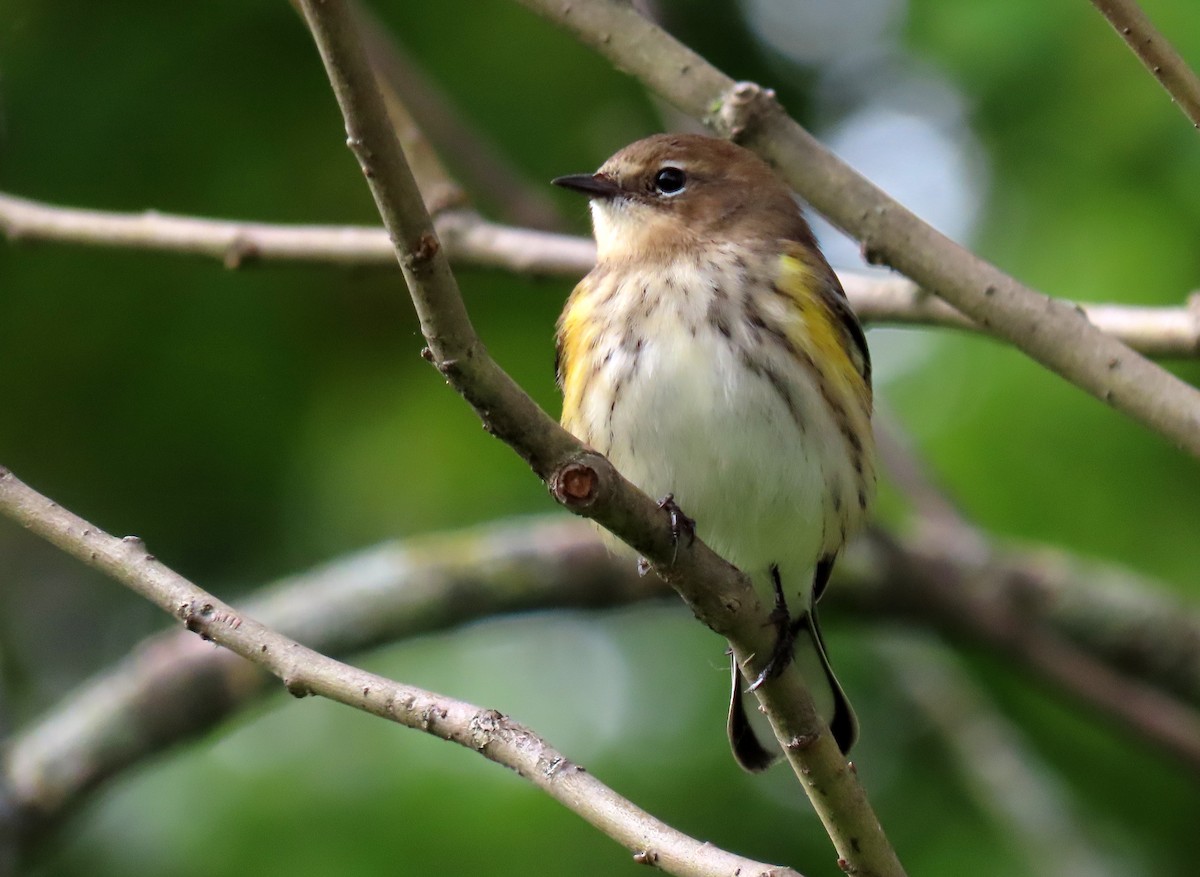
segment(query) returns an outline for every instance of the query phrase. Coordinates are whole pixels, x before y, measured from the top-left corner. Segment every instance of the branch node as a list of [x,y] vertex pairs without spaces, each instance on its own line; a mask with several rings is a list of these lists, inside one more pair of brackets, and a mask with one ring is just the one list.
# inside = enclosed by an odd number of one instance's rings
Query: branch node
[[227,269],[234,270],[241,268],[247,263],[258,259],[261,255],[259,248],[255,243],[243,234],[239,233],[228,244],[222,257],[222,263]]
[[773,90],[748,81],[742,81],[737,83],[716,102],[706,121],[716,132],[737,142],[750,130],[758,124],[770,113],[779,110],[779,105]]
[[599,493],[600,480],[599,475],[595,468],[587,463],[575,460],[562,467],[552,474],[549,480],[551,492],[557,501],[573,510],[585,509],[593,504]]
[[818,740],[819,734],[807,734],[793,737],[789,740],[786,745],[789,750],[796,751],[803,751],[808,749]]
[[422,711],[420,718],[420,727],[427,732],[431,732],[434,724],[438,719],[445,719],[447,715],[447,710],[436,704],[430,704],[427,708]]
[[569,769],[582,770],[582,768],[574,764],[563,756],[557,755],[547,760],[539,758],[539,766],[544,761],[544,765],[541,769],[542,774],[546,779],[550,779],[565,769]]
[[430,261],[441,249],[440,243],[431,231],[424,231],[410,249],[406,247],[402,259],[405,268],[415,271],[421,266]]
[[[177,608],[177,614],[188,631],[198,634],[205,641],[210,641],[211,637],[203,631],[214,613],[215,609],[213,604],[206,602],[197,606],[196,600],[182,602]],[[126,542],[137,537],[127,537],[121,541]]]
[[885,264],[886,260],[884,254],[883,248],[864,236],[860,244],[860,251],[863,261],[870,265],[876,265]]
[[296,698],[303,698],[309,696],[313,693],[307,684],[301,680],[288,676],[283,679],[284,685],[289,694]]
[[658,852],[648,849],[636,851],[633,855],[633,861],[636,863],[653,867],[658,867],[659,857]]
[[472,747],[482,753],[498,734],[506,720],[503,714],[493,709],[479,711],[469,722],[469,730],[472,741]]

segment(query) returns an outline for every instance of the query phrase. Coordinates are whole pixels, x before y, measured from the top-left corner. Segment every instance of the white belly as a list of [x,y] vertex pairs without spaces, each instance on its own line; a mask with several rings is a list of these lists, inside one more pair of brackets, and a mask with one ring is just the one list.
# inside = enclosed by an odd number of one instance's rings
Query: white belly
[[[656,498],[671,492],[684,512],[696,520],[698,535],[720,554],[756,578],[774,563],[798,577],[813,566],[822,552],[827,489],[819,451],[805,438],[783,399],[768,380],[744,367],[728,340],[704,325],[694,338],[677,326],[651,334],[638,352],[634,368],[628,351],[618,351],[604,368],[585,408],[591,440],[631,481]],[[618,404],[610,410],[604,401],[610,393],[598,392],[600,382],[619,383]],[[819,416],[820,407],[814,397],[801,406]]]
[[789,344],[773,334],[748,330],[735,259],[708,261],[708,277],[698,272],[696,262],[678,261],[659,271],[628,277],[617,287],[609,276],[586,288],[590,298],[577,304],[598,329],[579,352],[575,365],[589,376],[578,384],[564,424],[578,436],[609,457],[626,477],[656,499],[670,493],[696,524],[699,538],[758,582],[768,582],[770,566],[779,566],[789,594],[806,593],[816,561],[838,550],[859,522],[866,503],[862,455],[853,453],[821,392],[814,366],[797,355],[795,345],[805,346],[803,315],[771,294],[756,300],[763,320],[797,333]]

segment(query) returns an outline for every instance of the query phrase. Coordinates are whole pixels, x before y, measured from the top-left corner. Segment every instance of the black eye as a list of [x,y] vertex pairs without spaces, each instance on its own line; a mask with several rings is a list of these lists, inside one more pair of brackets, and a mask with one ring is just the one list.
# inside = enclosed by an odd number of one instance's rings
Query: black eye
[[679,194],[685,187],[687,178],[685,172],[681,169],[670,165],[659,170],[654,178],[654,186],[661,194],[668,195]]

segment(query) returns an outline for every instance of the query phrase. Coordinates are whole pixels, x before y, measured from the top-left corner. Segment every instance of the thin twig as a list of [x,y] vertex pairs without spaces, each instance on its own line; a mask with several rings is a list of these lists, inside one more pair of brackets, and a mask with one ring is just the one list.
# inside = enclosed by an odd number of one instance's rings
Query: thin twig
[[[358,159],[397,252],[427,342],[429,359],[476,410],[486,428],[511,445],[545,481],[558,500],[573,511],[592,517],[652,562],[709,627],[726,637],[739,658],[766,653],[772,644],[767,610],[746,578],[698,541],[681,547],[672,536],[667,513],[543,413],[487,354],[471,325],[456,284],[401,152],[395,145],[373,77],[342,0],[303,0],[305,13],[345,120],[349,143]],[[847,869],[862,875],[898,875],[904,873],[861,787],[818,714],[798,669],[792,666],[760,688],[760,700],[785,748],[785,756],[804,787]]]
[[[61,207],[0,193],[0,229],[12,243],[47,242],[189,254],[216,258],[232,269],[268,262],[394,267],[395,253],[384,229],[364,226],[289,225],[212,219],[155,212],[124,213]],[[502,269],[534,276],[577,278],[589,271],[596,259],[592,239],[532,230],[488,222],[474,212],[460,209],[441,213],[435,219],[435,229],[450,258],[457,265]],[[1183,307],[1143,307],[1109,304],[1079,304],[1094,326],[1148,356],[1184,358],[1200,356],[1200,295],[1192,294]],[[980,332],[984,330],[945,302],[919,289],[908,278],[842,271],[839,276],[855,310],[865,323],[945,327]]]
[[[1187,358],[1200,356],[1200,292],[1187,295],[1184,306],[1172,307],[1135,306],[1103,303],[1073,303],[1096,329],[1147,356],[1158,358]],[[925,325],[963,329],[991,335],[996,334],[967,317],[943,300],[923,290],[912,281],[902,276],[882,276],[843,272],[838,274],[847,294],[863,322],[905,325]]]
[[[346,657],[394,641],[504,613],[553,608],[599,608],[632,604],[672,593],[653,577],[639,578],[634,564],[605,550],[591,525],[557,515],[497,523],[374,547],[267,586],[244,603],[244,612],[267,626],[333,657]],[[1200,621],[1195,611],[1167,597],[1163,584],[1136,579],[1123,569],[1088,564],[1051,549],[988,550],[988,560],[964,556],[953,534],[931,530],[934,538],[887,537],[875,530],[851,544],[827,598],[834,613],[902,618],[1009,658],[1010,643],[980,619],[1017,616],[1025,627],[1050,630],[1147,685],[1200,707]],[[206,732],[269,691],[270,676],[227,650],[214,649],[183,631],[172,630],[143,641],[127,658],[89,680],[71,698],[6,742],[0,788],[7,789],[24,845],[58,825],[63,815],[123,771],[171,746]],[[1200,767],[1162,739],[1142,735],[1141,741],[1164,748],[1197,774]],[[940,608],[947,595],[977,595],[969,611]],[[1111,708],[1065,686],[1065,695],[1105,710]],[[195,709],[195,691],[206,691],[205,711]],[[1033,673],[1043,673],[1041,665],[1022,661]],[[1071,686],[1070,678],[1054,677],[1055,685]],[[1117,717],[1127,727],[1125,705]]]
[[[468,201],[466,194],[445,168],[433,146],[425,135],[398,89],[398,79],[394,70],[390,44],[369,10],[357,2],[354,6],[356,18],[365,33],[371,35],[368,43],[372,64],[387,106],[392,125],[409,162],[428,209],[435,215],[445,210],[466,206]],[[298,10],[298,2],[291,0]]]
[[870,261],[895,268],[1057,374],[1166,437],[1196,457],[1200,457],[1200,391],[1097,330],[1073,304],[1049,297],[1021,284],[929,226],[834,155],[785,113],[770,91],[749,83],[738,83],[642,16],[626,0],[593,0],[587,3],[563,3],[558,0],[519,0],[524,5],[561,26],[688,114],[703,119],[719,134],[731,136],[765,156],[812,206],[859,242]]
[[[406,685],[340,663],[275,632],[217,599],[159,562],[136,537],[115,538],[26,486],[7,470],[0,468],[0,512],[73,556],[117,580],[182,622],[190,631],[266,668],[297,697],[315,694],[462,745],[514,771],[637,855],[667,872],[692,877],[726,877],[730,874],[767,872],[771,867],[740,857],[684,835],[624,799],[579,766],[571,762],[533,732],[500,713]],[[778,869],[778,874],[799,876],[789,869]]]
[[[589,524],[555,516],[506,522],[374,547],[268,586],[245,602],[246,615],[323,653],[342,658],[387,643],[498,614],[532,609],[616,607],[671,594],[652,577],[638,577],[635,565],[606,551]],[[1123,570],[1092,564],[1043,548],[1015,553],[989,548],[984,561],[964,555],[954,534],[930,529],[931,537],[886,537],[874,530],[850,546],[826,598],[837,613],[857,612],[934,627],[944,635],[1013,656],[1008,639],[995,636],[989,618],[1017,618],[1025,628],[1051,631],[1146,685],[1200,708],[1200,621],[1194,610],[1166,597],[1164,584],[1142,581]],[[139,644],[125,660],[95,676],[71,698],[8,741],[0,788],[7,788],[25,846],[41,830],[52,830],[62,816],[123,770],[178,742],[206,732],[268,691],[268,676],[229,651],[212,648],[183,631],[171,631]],[[1154,728],[1136,727],[1127,714],[1136,704],[1102,703],[1073,688],[1074,679],[1060,675],[1050,679],[1068,695],[1105,711],[1200,774],[1200,765],[1169,744],[1183,735],[1172,731],[1168,739],[1153,737]],[[1045,668],[1030,660],[1021,663],[1044,679]],[[961,594],[978,595],[967,609],[958,608]],[[205,710],[196,710],[197,690],[206,691]]]
[[[1122,630],[1113,641],[1114,630],[1094,631],[1077,644],[1051,620],[1057,612],[1072,616],[1062,627],[1073,629],[1080,621],[1080,607],[1066,610],[1055,601],[1088,594],[1065,594],[1054,563],[1038,557],[1006,560],[990,551],[985,557],[966,557],[954,546],[948,547],[934,534],[926,543],[911,539],[902,546],[878,531],[867,553],[847,556],[842,573],[859,587],[841,587],[841,594],[862,609],[883,613],[887,618],[913,618],[967,644],[988,646],[1031,670],[1037,677],[1120,722],[1134,733],[1170,753],[1195,770],[1200,770],[1200,714],[1162,689],[1118,668],[1128,660],[1124,650],[1143,637],[1142,625],[1131,619],[1123,625],[1115,602],[1109,623]],[[1183,611],[1182,616],[1156,615],[1171,632],[1162,639],[1172,644],[1171,657],[1188,665],[1190,673],[1200,677],[1200,651],[1196,644],[1200,628],[1192,614]],[[1197,680],[1162,673],[1188,689]]]
[[[360,226],[289,225],[211,219],[156,212],[124,213],[59,207],[0,193],[0,229],[11,242],[43,241],[190,254],[216,258],[231,269],[266,261],[354,266],[395,266],[396,255],[384,228]],[[502,268],[532,275],[580,276],[594,263],[595,249],[590,239],[489,223],[471,211],[459,209],[438,214],[436,228],[452,259],[467,265]]]
[[[551,608],[601,608],[674,594],[654,577],[639,578],[633,563],[617,564],[587,524],[556,514],[553,518],[516,520],[376,546],[269,585],[247,598],[239,609],[268,627],[330,657],[345,658],[394,641],[501,614]],[[7,777],[0,777],[23,830],[22,846],[49,829],[90,792],[129,767],[177,743],[201,734],[273,689],[269,674],[230,651],[213,648],[185,631],[173,629],[150,638],[4,746]],[[196,691],[204,691],[204,709],[196,709]]]
[[1200,80],[1166,38],[1157,30],[1134,0],[1092,0],[1093,5],[1100,11],[1143,64],[1159,82],[1196,129],[1200,129]]
[[[399,103],[440,152],[449,157],[471,191],[508,221],[543,230],[558,229],[563,223],[554,203],[541,189],[532,187],[521,171],[490,138],[487,132],[474,125],[458,111],[456,104],[405,50],[402,44],[364,4],[355,1],[352,8],[360,27],[364,42],[391,110]],[[426,198],[431,214],[438,212]],[[414,174],[420,182],[420,175],[414,165]]]
[[872,647],[899,687],[922,711],[979,804],[992,815],[1004,833],[1013,839],[1026,860],[1027,874],[1060,877],[1107,877],[1117,872],[1081,829],[1072,801],[1053,770],[1024,740],[1019,730],[984,698],[960,662],[926,637],[885,636],[876,640]]
[[[467,206],[468,198],[443,165],[431,140],[436,140],[444,152],[455,159],[474,191],[482,193],[509,220],[540,229],[552,229],[560,226],[560,218],[551,200],[523,180],[519,171],[487,137],[485,133],[473,126],[456,110],[454,103],[408,54],[372,10],[357,0],[350,0],[349,9],[362,40],[393,125],[429,212],[435,216],[447,209]],[[303,17],[300,0],[288,0],[294,9]]]
[[[393,67],[389,40],[370,11],[358,3],[352,3],[351,12],[364,36],[364,42],[389,114],[390,121],[411,168],[415,179],[430,212],[435,215],[446,210],[466,207],[468,202],[466,194],[445,168],[436,151],[414,118],[400,92]],[[288,0],[294,11],[303,21],[303,13],[299,0]]]
[[912,447],[910,438],[900,423],[892,414],[885,401],[878,401],[872,420],[879,459],[888,478],[905,498],[912,513],[912,519],[919,528],[941,535],[966,557],[976,558],[986,556],[986,541],[980,529],[969,520],[942,487],[937,484],[926,463]]

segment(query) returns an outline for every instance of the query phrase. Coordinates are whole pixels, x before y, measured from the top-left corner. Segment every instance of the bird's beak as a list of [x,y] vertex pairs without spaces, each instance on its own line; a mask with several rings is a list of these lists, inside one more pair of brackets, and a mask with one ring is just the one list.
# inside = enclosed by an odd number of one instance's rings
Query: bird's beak
[[583,193],[594,199],[606,199],[613,198],[621,192],[621,188],[612,178],[605,174],[597,173],[563,176],[552,180],[552,184]]

